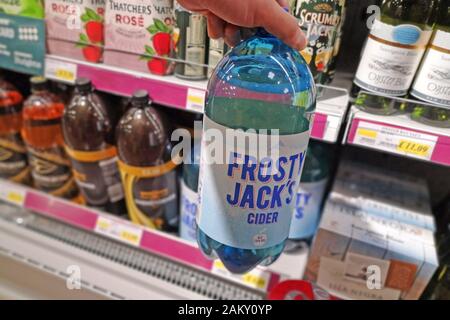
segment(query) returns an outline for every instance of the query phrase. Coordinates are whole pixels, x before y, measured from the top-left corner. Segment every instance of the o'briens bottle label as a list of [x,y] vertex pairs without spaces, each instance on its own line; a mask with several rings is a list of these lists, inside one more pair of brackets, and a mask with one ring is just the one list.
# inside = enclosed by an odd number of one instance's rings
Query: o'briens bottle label
[[426,101],[439,104],[446,106],[450,106],[450,33],[439,30],[435,34],[434,38],[428,50],[420,71],[419,71],[412,89],[411,94],[420,99]]
[[[305,157],[306,150],[309,138],[309,132],[288,135],[272,136],[259,133],[231,129],[217,123],[205,116],[202,140],[199,189],[200,205],[197,219],[199,228],[210,237],[223,244],[241,249],[259,249],[268,248],[281,243],[287,238],[295,202],[295,198]],[[270,145],[269,157],[262,156],[264,147],[264,141],[272,141]],[[244,148],[235,147],[234,140],[249,141]],[[224,163],[214,163],[218,153],[223,155]]]
[[314,182],[301,182],[297,193],[295,207],[290,228],[289,237],[291,239],[305,239],[313,236],[318,225],[321,205],[327,183],[327,178]]
[[198,208],[198,194],[187,186],[183,180],[181,180],[181,190],[180,213],[180,237],[186,240],[196,242],[196,219]]
[[356,85],[366,90],[397,96],[406,95],[410,87],[432,32],[427,30],[423,31],[417,26],[406,24],[394,26],[376,20],[369,35],[354,81]]

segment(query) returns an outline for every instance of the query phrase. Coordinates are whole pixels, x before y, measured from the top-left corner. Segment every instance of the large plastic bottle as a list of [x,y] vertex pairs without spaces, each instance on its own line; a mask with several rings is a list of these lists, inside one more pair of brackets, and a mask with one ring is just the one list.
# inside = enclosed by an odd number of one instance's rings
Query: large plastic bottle
[[29,162],[34,183],[35,188],[51,193],[50,194],[72,200],[79,203],[83,202],[73,177],[70,162],[64,149],[64,144],[61,125],[61,121],[64,110],[64,104],[57,96],[48,91],[48,83],[46,79],[41,77],[31,77],[31,89],[32,93],[25,101],[22,113],[23,121],[22,136],[27,148]]
[[295,208],[292,219],[289,235],[289,239],[295,242],[302,241],[309,242],[315,233],[320,219],[320,212],[327,185],[329,174],[329,165],[328,158],[323,146],[316,142],[311,141],[308,150],[299,188],[297,192]]
[[19,183],[30,184],[30,172],[27,161],[26,149],[21,137],[20,132],[22,125],[22,108],[23,98],[20,92],[11,84],[5,81],[0,73],[0,177]]
[[178,229],[178,211],[176,171],[176,161],[171,160],[171,153],[172,147],[161,116],[157,110],[152,107],[148,94],[145,90],[139,90],[133,94],[130,107],[122,117],[117,128],[117,145],[119,160],[119,167],[123,184],[128,213],[133,222],[152,228],[173,232]]
[[186,240],[194,242],[196,241],[196,218],[198,210],[198,180],[199,174],[200,152],[201,138],[194,138],[194,143],[190,153],[186,154],[186,159],[191,160],[188,162],[184,161],[183,168],[183,174],[181,182],[180,199],[180,237]]
[[[234,273],[245,273],[260,264],[267,265],[276,260],[282,252],[289,232],[289,228],[295,203],[294,198],[297,189],[309,139],[309,132],[316,99],[314,81],[306,63],[300,54],[263,29],[259,29],[256,35],[240,43],[227,54],[214,71],[208,86],[205,110],[199,181],[200,207],[197,221],[199,246],[207,256],[220,258],[228,270]],[[267,134],[272,134],[271,138],[279,139],[278,143],[270,144],[273,148],[267,155],[274,157],[277,150],[280,154],[272,160],[259,156],[253,159],[253,155],[264,149],[264,142],[258,150],[258,144],[250,143],[246,148],[230,149],[224,144],[219,151],[225,155],[221,164],[213,161],[214,154],[210,149],[210,135],[219,132],[224,138],[227,134],[236,138],[261,139],[267,142]],[[225,139],[229,147],[234,144],[233,139]],[[238,130],[254,129],[254,133]],[[276,129],[278,133],[269,130]]]
[[119,215],[124,215],[126,212],[121,180],[117,163],[117,154],[114,141],[114,125],[103,102],[93,90],[90,79],[81,78],[76,80],[75,94],[65,109],[62,124],[66,150],[71,160],[75,179],[88,205]]

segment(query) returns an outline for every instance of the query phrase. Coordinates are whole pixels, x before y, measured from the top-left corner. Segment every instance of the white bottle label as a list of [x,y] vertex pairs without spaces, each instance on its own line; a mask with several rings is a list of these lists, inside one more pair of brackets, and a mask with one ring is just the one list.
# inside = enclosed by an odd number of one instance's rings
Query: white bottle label
[[419,71],[412,89],[411,94],[422,100],[450,107],[450,33],[439,30],[437,30],[433,40],[428,50],[420,71]]
[[431,35],[431,31],[423,31],[417,26],[406,24],[394,26],[376,20],[369,35],[354,81],[356,85],[366,90],[396,96],[401,96],[406,95],[410,87],[426,47]]
[[[309,131],[297,134],[275,136],[276,140],[269,152],[272,157],[261,157],[262,143],[259,142],[275,137],[228,128],[217,123],[205,116],[202,140],[199,189],[200,199],[200,206],[197,220],[199,228],[210,237],[223,244],[241,249],[259,249],[268,248],[281,243],[288,237],[290,224],[295,203],[295,199],[309,139]],[[235,137],[240,141],[250,141],[245,148],[235,148]],[[219,152],[227,162],[215,165],[214,160]]]
[[180,234],[181,238],[189,241],[196,242],[196,219],[198,208],[198,193],[192,190],[181,180],[181,188],[180,211]]
[[306,239],[313,236],[318,226],[320,214],[320,208],[327,183],[327,179],[323,179],[319,181],[306,183],[301,182],[297,194],[295,208],[293,214],[289,235],[289,239]]

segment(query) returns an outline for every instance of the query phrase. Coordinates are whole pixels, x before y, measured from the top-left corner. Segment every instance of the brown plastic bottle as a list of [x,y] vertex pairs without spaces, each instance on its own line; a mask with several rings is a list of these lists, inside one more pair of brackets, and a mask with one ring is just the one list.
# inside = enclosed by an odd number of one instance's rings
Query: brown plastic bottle
[[25,146],[22,140],[20,133],[22,125],[22,108],[23,98],[20,92],[12,85],[4,80],[0,74],[0,177],[15,182],[26,184],[31,184],[30,170],[28,166]]
[[133,94],[130,107],[122,117],[117,128],[117,144],[119,159],[119,164],[129,216],[133,222],[150,227],[175,233],[178,227],[178,200],[176,174],[176,165],[171,158],[171,144],[161,116],[151,105],[148,94],[145,90],[139,90]]
[[114,144],[114,123],[101,98],[93,90],[91,81],[85,78],[81,78],[76,81],[75,94],[65,109],[62,121],[63,134],[67,153],[71,161],[75,179],[88,205],[119,215],[125,215],[126,211],[121,180],[117,163],[117,153]]
[[26,145],[32,175],[35,187],[40,190],[45,191],[53,195],[72,200],[79,203],[83,203],[73,177],[71,170],[70,162],[64,150],[64,145],[61,127],[61,120],[64,109],[64,104],[57,96],[48,91],[48,84],[46,79],[41,77],[31,77],[31,95],[25,100],[22,112],[23,122],[22,133],[22,137]]

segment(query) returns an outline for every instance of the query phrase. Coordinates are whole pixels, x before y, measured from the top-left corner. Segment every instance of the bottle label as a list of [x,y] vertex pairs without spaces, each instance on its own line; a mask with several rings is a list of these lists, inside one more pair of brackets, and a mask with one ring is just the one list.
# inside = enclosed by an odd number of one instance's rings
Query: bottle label
[[65,156],[65,150],[61,147],[55,147],[43,150],[41,149],[36,149],[28,146],[28,157],[31,168],[32,175],[35,187],[40,190],[48,192],[52,195],[69,199],[73,199],[78,196],[79,192],[71,172],[70,162]]
[[91,152],[73,150],[66,146],[66,151],[71,159],[74,177],[87,203],[92,206],[104,207],[109,202],[114,203],[122,200],[124,197],[121,180],[117,163],[118,160],[115,147],[111,146],[103,150]]
[[19,183],[30,184],[30,168],[28,167],[26,149],[21,138],[20,133],[11,133],[13,134],[2,135],[0,138],[0,177]]
[[301,53],[304,58],[310,67],[310,69],[315,78],[321,73],[324,72],[329,63],[333,53],[333,45],[336,35],[337,28],[341,20],[341,14],[345,1],[339,0],[320,0],[316,1],[306,0],[297,0],[293,13],[297,19],[302,30],[306,35],[308,42],[307,46]]
[[[229,137],[234,137],[241,141],[267,141],[267,136],[261,134],[246,132],[225,127],[204,116],[204,127],[202,141],[199,185],[200,205],[197,220],[199,228],[209,236],[219,242],[233,247],[245,249],[259,249],[268,248],[281,243],[288,237],[289,229],[295,202],[295,197],[309,139],[309,132],[287,135],[276,136],[279,142],[274,145],[277,150],[277,155],[271,152],[271,157],[256,157],[252,155],[262,154],[257,145],[249,143],[247,148],[235,148],[235,139]],[[221,147],[214,152],[215,137],[211,143],[206,143],[211,133],[217,133],[219,137],[227,137],[222,151]],[[222,152],[227,163],[214,163],[215,152]]]
[[181,238],[189,241],[196,242],[196,218],[198,210],[198,193],[192,190],[181,180],[180,186],[181,186],[180,214],[180,234]]
[[426,101],[450,107],[450,33],[439,30],[437,30],[433,40],[428,50],[420,71],[419,71],[412,89],[411,94],[420,99]]
[[365,90],[396,96],[401,96],[406,95],[410,87],[432,32],[422,30],[417,26],[406,24],[394,26],[376,20],[369,35],[355,78],[354,83]]
[[[186,42],[186,61],[201,64],[205,64],[205,55],[206,33],[206,19],[203,15],[199,14],[191,14],[189,18],[189,27],[187,27],[186,34],[187,37]],[[186,62],[185,69],[185,76],[204,76],[204,66],[193,65]]]
[[294,239],[306,239],[312,237],[316,230],[319,222],[320,210],[322,201],[327,183],[327,179],[323,179],[316,182],[311,182],[305,183],[301,182],[298,191],[297,190],[296,202],[289,233],[289,238]]
[[130,166],[119,160],[119,169],[121,174],[128,211],[130,217],[133,222],[155,229],[167,230],[178,226],[177,202],[176,165],[172,160],[159,166],[143,167]]

